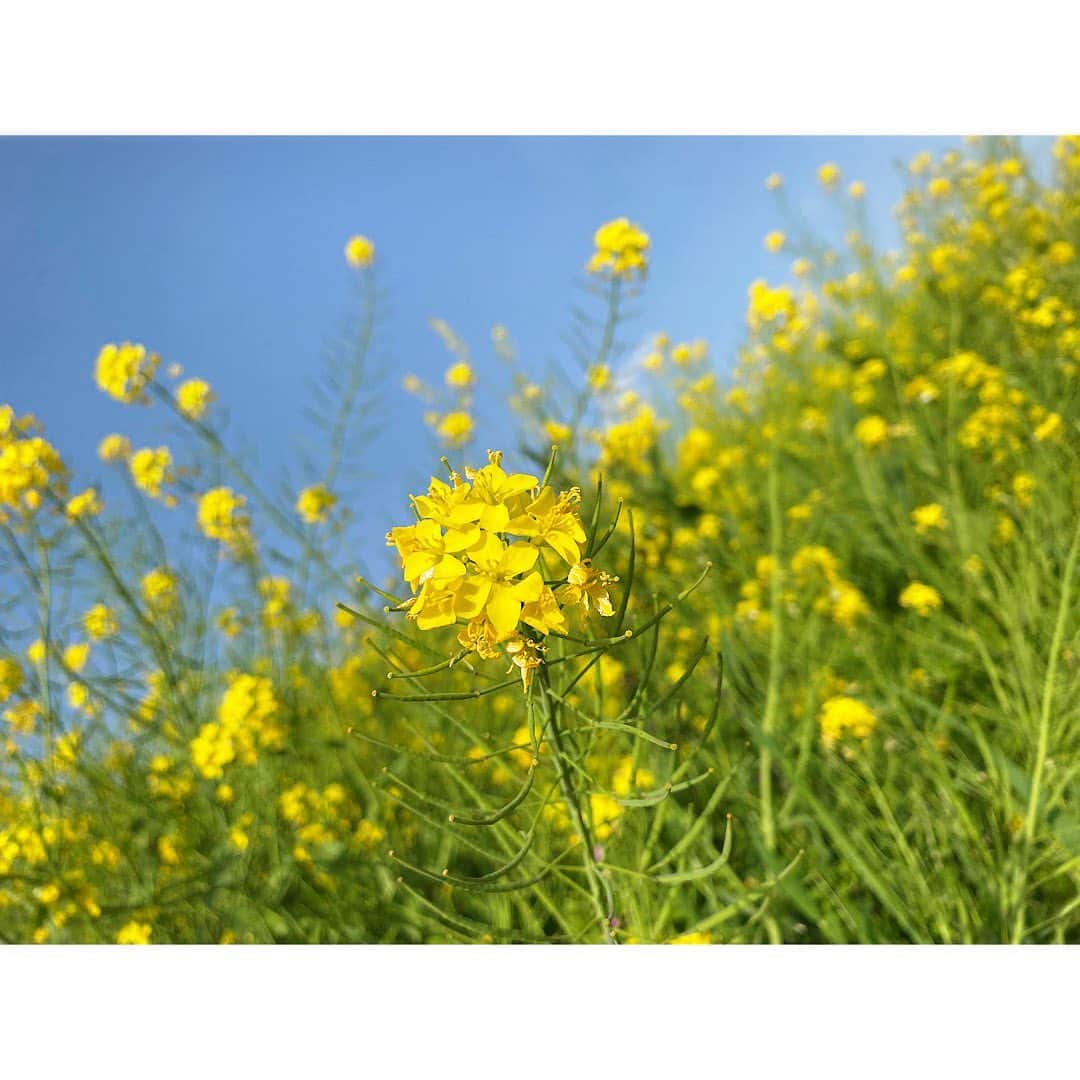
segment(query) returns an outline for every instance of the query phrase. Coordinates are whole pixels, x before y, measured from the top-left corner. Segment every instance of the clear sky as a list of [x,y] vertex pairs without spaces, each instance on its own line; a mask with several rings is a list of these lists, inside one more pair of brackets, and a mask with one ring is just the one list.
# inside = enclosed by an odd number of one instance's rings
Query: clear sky
[[[755,277],[784,277],[790,257],[766,254],[761,237],[784,223],[762,181],[772,171],[783,173],[790,198],[822,232],[837,234],[843,226],[816,189],[815,168],[828,159],[839,164],[846,180],[865,180],[870,228],[884,244],[893,238],[891,212],[903,185],[899,167],[919,151],[960,142],[925,138],[436,138],[0,139],[0,401],[39,415],[50,437],[89,483],[105,472],[93,454],[100,436],[115,429],[147,441],[158,428],[152,410],[133,410],[107,400],[92,383],[93,360],[105,341],[136,340],[210,381],[230,411],[233,427],[257,453],[260,475],[278,477],[294,461],[307,380],[318,371],[325,345],[341,328],[348,311],[349,273],[341,253],[347,236],[360,231],[376,241],[380,280],[388,300],[377,347],[378,362],[389,373],[381,404],[385,425],[373,448],[370,485],[375,549],[390,518],[405,513],[407,487],[430,468],[430,444],[420,433],[421,405],[398,388],[405,371],[437,382],[449,359],[427,320],[443,317],[471,344],[481,382],[493,359],[488,334],[496,322],[508,326],[527,365],[540,372],[548,358],[566,357],[562,339],[596,225],[622,214],[641,224],[653,238],[649,278],[631,340],[665,329],[676,339],[706,337],[718,366],[727,366],[742,335],[747,286]],[[481,448],[504,440],[495,401],[486,403],[476,441]]]

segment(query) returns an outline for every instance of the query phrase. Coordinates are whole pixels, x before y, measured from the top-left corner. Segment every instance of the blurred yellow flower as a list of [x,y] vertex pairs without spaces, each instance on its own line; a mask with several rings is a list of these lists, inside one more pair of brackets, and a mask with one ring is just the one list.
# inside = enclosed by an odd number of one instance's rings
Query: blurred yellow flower
[[931,586],[915,581],[908,585],[901,593],[899,597],[899,602],[902,607],[912,610],[921,617],[926,617],[943,606],[943,601],[939,592]]
[[840,178],[841,173],[839,168],[836,164],[829,162],[819,167],[818,172],[818,181],[825,187],[831,187],[836,185]]
[[161,359],[155,354],[149,354],[144,346],[127,342],[120,345],[110,344],[103,347],[98,356],[96,366],[96,381],[99,388],[116,400],[126,403],[147,401],[146,390],[156,371]]
[[329,512],[337,503],[337,497],[322,484],[318,484],[301,491],[296,504],[297,513],[307,524],[314,524],[324,522]]
[[875,712],[863,702],[850,696],[842,695],[828,698],[822,705],[819,718],[822,741],[827,747],[833,745],[844,735],[849,734],[858,739],[866,739],[872,734],[876,726],[877,718]]
[[648,235],[637,226],[630,223],[626,217],[611,220],[599,228],[594,236],[595,252],[586,267],[588,272],[596,274],[606,273],[616,279],[629,279],[636,274],[644,275],[648,266],[647,252],[650,242]]
[[938,503],[929,503],[915,508],[910,515],[917,533],[924,535],[935,529],[945,529],[948,523],[944,507]]
[[181,384],[177,389],[175,397],[178,410],[189,419],[198,420],[202,418],[210,404],[214,399],[213,391],[208,383],[200,379],[190,379]]
[[375,256],[375,248],[373,242],[365,236],[359,235],[354,235],[347,242],[345,248],[345,256],[349,265],[360,269],[367,268],[373,263]]

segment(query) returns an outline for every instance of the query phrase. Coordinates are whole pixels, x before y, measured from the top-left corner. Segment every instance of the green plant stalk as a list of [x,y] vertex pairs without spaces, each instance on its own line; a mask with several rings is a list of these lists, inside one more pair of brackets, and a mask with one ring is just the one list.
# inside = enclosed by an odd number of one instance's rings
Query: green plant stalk
[[1080,521],[1078,521],[1069,551],[1064,572],[1059,603],[1043,687],[1035,756],[1028,805],[1023,828],[1023,850],[1018,867],[1014,895],[1017,905],[1012,940],[1017,944],[1024,938],[1026,906],[1023,894],[1025,888],[1028,862],[1036,828],[1043,775],[1048,751],[1050,722],[1057,667],[1069,611],[1073,579],[1080,550]]
[[[541,666],[538,680],[544,707],[552,754],[564,800],[581,848],[582,860],[593,904],[607,943],[615,945],[616,941],[611,923],[612,914],[609,887],[601,876],[594,857],[591,834],[583,815],[575,786],[570,776],[563,746],[562,735],[558,722],[558,708],[548,693],[549,687],[547,670]],[[527,707],[533,708],[531,695]],[[605,906],[604,897],[610,900]]]
[[[770,547],[774,562],[770,593],[770,618],[769,670],[762,726],[764,734],[771,737],[774,729],[779,698],[783,641],[782,622],[781,529],[778,467],[775,448],[770,463],[768,482],[768,495],[770,526]],[[759,787],[762,833],[766,850],[771,853],[776,849],[776,840],[772,784],[772,759],[770,749],[763,744],[759,753]]]

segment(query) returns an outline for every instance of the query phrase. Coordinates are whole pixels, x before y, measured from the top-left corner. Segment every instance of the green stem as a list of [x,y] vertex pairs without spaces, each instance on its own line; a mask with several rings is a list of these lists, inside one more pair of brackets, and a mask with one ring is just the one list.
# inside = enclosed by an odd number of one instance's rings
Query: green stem
[[[616,944],[612,923],[613,915],[610,887],[600,874],[594,855],[593,844],[589,829],[583,815],[575,786],[570,776],[558,721],[558,705],[549,694],[548,675],[545,667],[541,667],[539,682],[553,757],[561,789],[579,844],[591,898],[603,931],[605,943]],[[530,696],[528,707],[532,708],[532,700]]]

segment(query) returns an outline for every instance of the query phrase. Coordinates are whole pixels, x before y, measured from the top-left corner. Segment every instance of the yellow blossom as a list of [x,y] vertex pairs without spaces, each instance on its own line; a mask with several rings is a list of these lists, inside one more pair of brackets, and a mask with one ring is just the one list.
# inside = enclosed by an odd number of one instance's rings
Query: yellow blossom
[[448,386],[456,388],[466,388],[471,386],[475,379],[472,367],[467,362],[458,362],[448,368],[445,374],[445,381]]
[[131,921],[121,928],[116,937],[117,944],[140,945],[150,944],[152,932],[151,924],[135,921]]
[[876,728],[877,718],[873,710],[863,702],[850,696],[841,695],[828,698],[822,705],[819,718],[822,741],[827,746],[831,746],[843,736],[849,734],[858,739],[867,739]]
[[354,235],[347,242],[345,248],[345,257],[350,266],[361,269],[369,267],[373,263],[375,255],[375,248],[373,242],[363,235]]
[[144,346],[125,342],[120,345],[110,344],[103,347],[98,356],[96,366],[96,382],[100,389],[117,400],[126,403],[147,401],[146,389],[153,377],[161,359],[155,354],[148,353]]
[[197,512],[197,522],[204,535],[234,549],[246,549],[250,544],[250,520],[245,512],[246,498],[227,487],[217,487],[209,490],[200,497]]
[[171,451],[166,447],[162,446],[155,448],[146,448],[138,450],[131,456],[129,464],[132,478],[137,488],[153,498],[161,497],[164,486],[172,483],[174,479]]
[[943,506],[938,503],[929,503],[915,508],[910,515],[917,533],[924,535],[936,529],[945,529],[948,524],[947,517]]
[[131,454],[131,447],[130,440],[125,436],[117,434],[110,434],[102,439],[98,447],[98,455],[102,461],[109,463],[126,462]]
[[616,279],[629,279],[636,274],[644,275],[648,266],[647,252],[650,242],[647,234],[624,218],[617,218],[598,228],[594,238],[596,250],[587,265],[588,272],[596,274],[606,273]]
[[301,491],[296,503],[296,510],[300,517],[308,524],[316,524],[325,521],[329,511],[337,504],[337,498],[325,485],[317,484]]
[[921,617],[926,617],[941,607],[943,603],[940,593],[933,587],[920,582],[916,581],[908,585],[901,593],[899,597],[899,602],[902,607],[912,610]]
[[190,379],[181,384],[176,390],[175,396],[177,407],[181,413],[190,419],[195,420],[201,419],[205,413],[209,405],[214,399],[213,391],[208,383],[200,379]]

